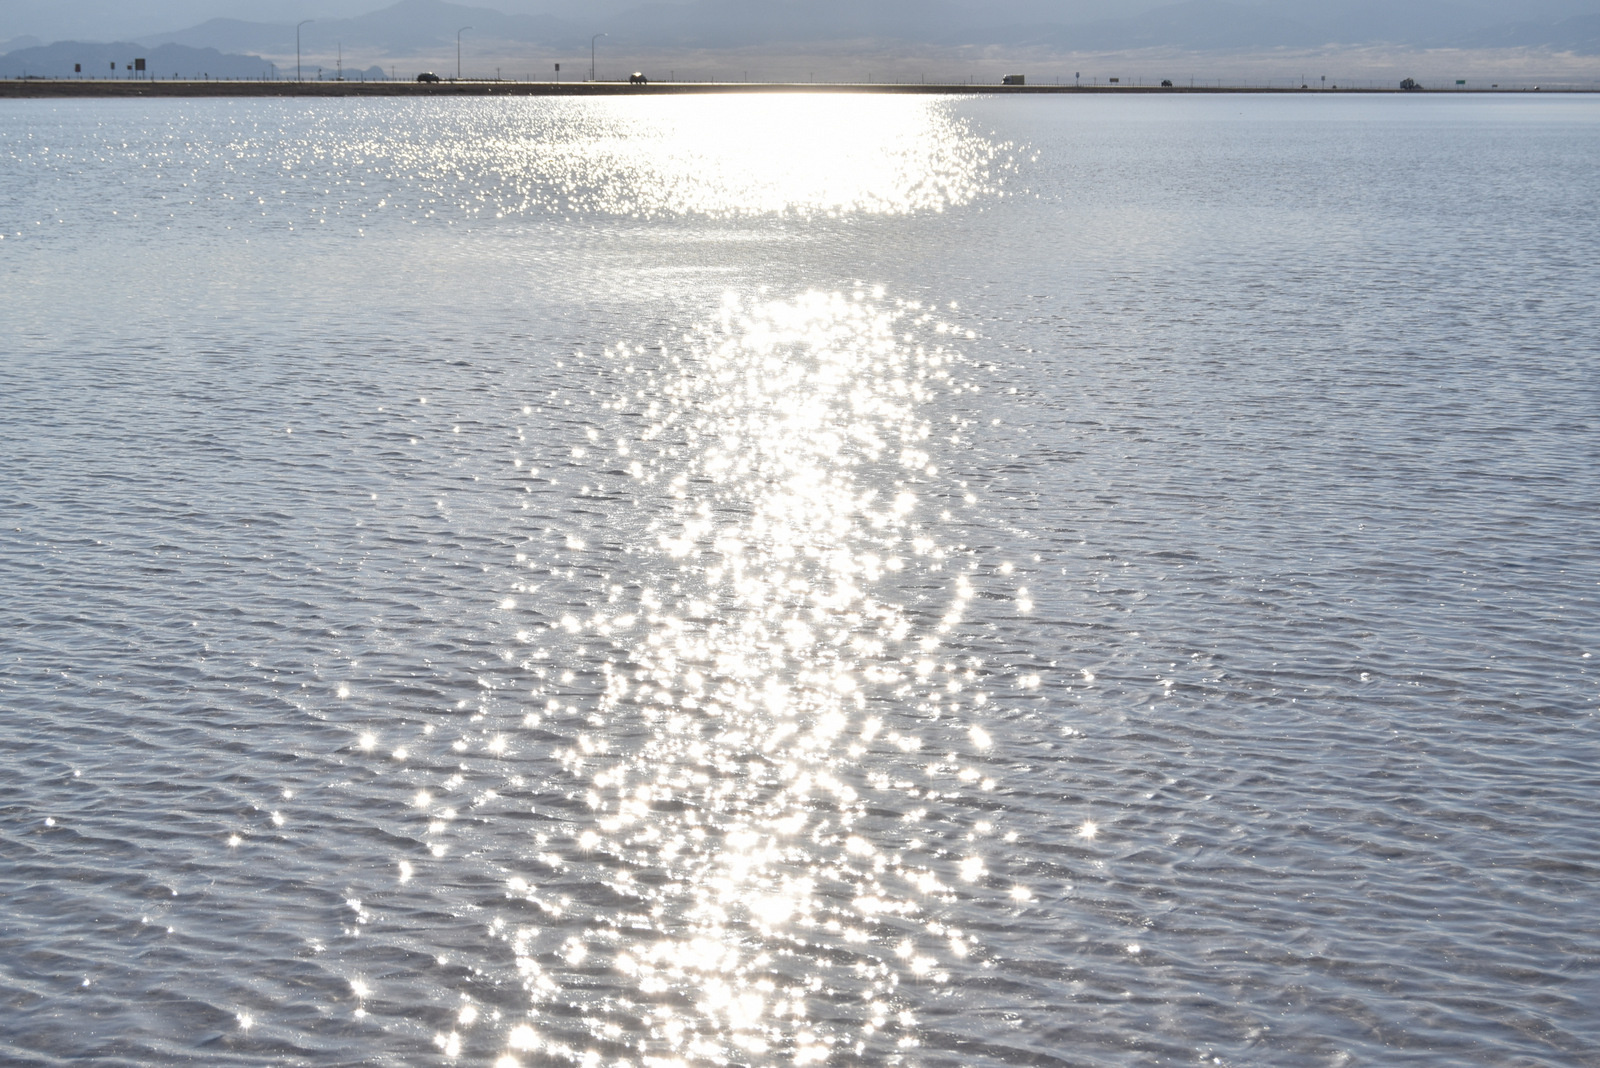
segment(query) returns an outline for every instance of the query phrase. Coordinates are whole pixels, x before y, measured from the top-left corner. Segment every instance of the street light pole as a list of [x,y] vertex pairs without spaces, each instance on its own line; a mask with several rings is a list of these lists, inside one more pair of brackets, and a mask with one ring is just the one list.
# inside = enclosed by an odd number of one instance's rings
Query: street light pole
[[297,73],[297,82],[302,80],[301,71],[301,38],[300,31],[303,25],[316,21],[311,19],[307,19],[297,24],[296,29]]
[[457,81],[461,76],[461,34],[466,30],[473,29],[469,26],[458,29],[457,34],[457,44],[458,60]]
[[595,44],[599,36],[607,36],[607,33],[599,33],[592,36],[591,41],[591,75],[590,82],[596,81],[595,70]]

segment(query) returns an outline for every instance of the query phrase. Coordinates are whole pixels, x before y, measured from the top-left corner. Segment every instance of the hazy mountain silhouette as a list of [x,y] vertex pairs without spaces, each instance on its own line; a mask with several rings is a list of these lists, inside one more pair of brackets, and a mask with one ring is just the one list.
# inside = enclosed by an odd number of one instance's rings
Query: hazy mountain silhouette
[[691,3],[646,5],[626,11],[613,20],[618,29],[609,31],[618,43],[716,49],[774,45],[791,43],[807,45],[830,41],[872,39],[883,41],[947,41],[964,26],[962,12],[951,4],[928,0],[698,0]]
[[[494,9],[449,3],[444,0],[403,0],[389,7],[353,18],[320,19],[301,30],[302,47],[325,53],[335,41],[348,48],[402,57],[454,44],[458,27],[471,26],[472,39],[555,46],[573,46],[582,36],[574,26],[546,15],[509,15]],[[256,50],[279,55],[294,51],[295,27],[289,24],[271,24],[228,19],[214,19],[185,30],[140,38],[151,43],[171,42],[198,47]]]
[[1347,0],[1345,2],[1305,9],[1297,16],[1308,25],[1323,32],[1327,40],[1347,44],[1398,43],[1421,47],[1435,47],[1454,34],[1508,20],[1501,15],[1487,12],[1479,5],[1451,0],[1410,0],[1402,4],[1389,0]]
[[1600,15],[1583,15],[1552,23],[1526,22],[1490,27],[1474,32],[1461,34],[1451,39],[1450,43],[1457,47],[1474,48],[1538,47],[1587,55],[1600,55]]
[[1403,48],[1534,48],[1600,54],[1600,0],[1307,0],[908,0],[497,0],[494,7],[437,0],[409,0],[361,14],[365,0],[13,0],[6,7],[11,31],[45,35],[39,27],[72,26],[74,36],[95,37],[84,26],[117,24],[207,11],[230,16],[206,19],[183,29],[139,33],[136,39],[150,46],[167,43],[232,52],[292,53],[296,18],[315,17],[302,36],[308,50],[325,54],[337,41],[348,49],[400,57],[453,47],[456,28],[471,25],[469,40],[480,50],[491,42],[552,51],[574,51],[596,32],[606,32],[609,46],[644,52],[653,49],[814,48],[832,42],[871,42],[891,52],[896,46],[1029,45],[1068,51],[1116,51],[1153,48],[1226,52],[1380,44]]
[[1265,6],[1219,0],[1186,0],[1123,18],[1105,20],[1051,32],[1049,42],[1074,51],[1107,51],[1146,48],[1168,48],[1201,51],[1247,52],[1265,49],[1386,44],[1425,48],[1449,47],[1492,48],[1542,47],[1588,53],[1596,52],[1596,27],[1600,14],[1548,21],[1497,22],[1492,13],[1476,5],[1442,0],[1413,0],[1407,3],[1363,2],[1327,5],[1303,10],[1296,18],[1282,14],[1290,5]]
[[1058,31],[1049,36],[1049,42],[1069,51],[1107,51],[1152,48],[1181,48],[1199,51],[1248,51],[1257,49],[1314,47],[1329,43],[1330,35],[1301,21],[1280,17],[1256,8],[1220,0],[1189,0],[1183,3],[1162,7],[1128,18],[1100,22]]
[[[0,57],[0,79],[32,76],[58,78],[129,78],[135,75],[127,69],[137,57],[146,59],[148,75],[160,78],[182,78],[257,79],[274,77],[273,63],[259,56],[226,54],[212,48],[193,48],[176,45],[165,45],[153,48],[141,43],[127,42],[101,43],[66,41],[14,50]],[[81,73],[73,69],[81,65]]]
[[[982,6],[945,0],[694,0],[688,3],[645,5],[620,13],[604,24],[614,43],[705,48],[771,46],[862,39],[943,44],[1042,44],[1073,51],[1116,51],[1151,48],[1230,52],[1343,45],[1386,44],[1407,47],[1535,47],[1592,52],[1596,3],[1544,0],[1495,5],[1456,0],[1350,0],[1321,4],[1227,0],[1184,0],[1180,3],[1107,5],[1016,2]],[[1525,17],[1515,22],[1504,17],[1513,11]]]

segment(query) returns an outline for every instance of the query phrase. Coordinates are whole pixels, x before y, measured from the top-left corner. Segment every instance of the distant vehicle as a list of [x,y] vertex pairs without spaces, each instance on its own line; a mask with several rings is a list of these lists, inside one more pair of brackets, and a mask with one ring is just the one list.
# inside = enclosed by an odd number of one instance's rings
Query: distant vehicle
[[1164,79],[1161,83],[1161,87],[1168,88],[1173,87],[1173,82],[1169,79]]
[[630,85],[648,85],[648,78],[640,72],[633,72],[629,78]]
[[1002,80],[1002,85],[1013,86],[1021,86],[1025,84],[1025,76],[1019,74],[1005,75]]
[[417,75],[416,80],[419,83],[439,83],[442,79],[433,72],[425,72]]

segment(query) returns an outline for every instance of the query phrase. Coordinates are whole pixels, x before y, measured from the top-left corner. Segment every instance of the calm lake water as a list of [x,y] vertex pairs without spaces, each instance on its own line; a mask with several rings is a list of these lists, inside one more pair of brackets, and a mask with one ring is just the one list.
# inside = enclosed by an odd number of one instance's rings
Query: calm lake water
[[1305,97],[969,99],[811,96],[598,100],[5,102],[0,118],[0,1062],[233,1065],[1596,1065],[1600,1055],[1600,97]]

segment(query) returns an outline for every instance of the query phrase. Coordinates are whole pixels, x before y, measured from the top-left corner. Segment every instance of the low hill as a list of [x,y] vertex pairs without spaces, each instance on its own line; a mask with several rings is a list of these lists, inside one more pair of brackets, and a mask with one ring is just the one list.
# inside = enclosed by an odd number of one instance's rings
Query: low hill
[[51,44],[20,49],[0,56],[0,77],[95,78],[130,78],[136,75],[130,68],[138,57],[146,60],[146,76],[165,78],[261,79],[274,77],[274,64],[258,56],[224,53],[214,48],[197,48],[174,45],[150,46],[130,42],[98,43],[62,41]]
[[[226,53],[214,48],[199,48],[174,44],[150,45],[130,42],[100,43],[65,41],[46,45],[19,49],[0,56],[0,78],[42,77],[47,78],[124,79],[130,78],[256,80],[294,77],[293,67],[280,68],[261,56]],[[388,77],[381,67],[373,66],[365,70],[345,69],[345,80],[382,80]],[[146,72],[142,75],[131,69],[138,58],[146,59]],[[334,72],[323,70],[322,77],[330,80]],[[308,66],[305,71],[310,78],[313,68]]]

